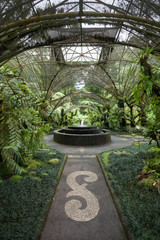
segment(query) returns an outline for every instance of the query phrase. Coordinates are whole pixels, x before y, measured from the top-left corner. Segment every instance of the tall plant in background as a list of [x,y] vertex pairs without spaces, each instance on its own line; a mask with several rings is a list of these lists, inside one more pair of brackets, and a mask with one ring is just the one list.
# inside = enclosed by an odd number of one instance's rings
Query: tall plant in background
[[22,172],[21,164],[22,166],[28,153],[33,152],[43,144],[45,131],[48,130],[48,126],[41,118],[39,112],[39,106],[41,105],[40,96],[36,96],[28,87],[23,81],[23,79],[20,79],[17,72],[12,72],[2,67],[0,70],[0,161],[15,173],[21,174]]
[[147,47],[142,51],[140,51],[138,61],[139,67],[140,65],[139,81],[138,85],[133,89],[134,95],[136,100],[138,104],[144,105],[145,112],[149,112],[148,116],[147,120],[148,120],[146,124],[147,128],[146,136],[150,137],[151,139],[156,141],[158,147],[160,147],[160,141],[159,136],[160,132],[160,69],[159,67],[155,65],[151,65],[151,63],[149,63],[149,57],[150,57],[153,50]]

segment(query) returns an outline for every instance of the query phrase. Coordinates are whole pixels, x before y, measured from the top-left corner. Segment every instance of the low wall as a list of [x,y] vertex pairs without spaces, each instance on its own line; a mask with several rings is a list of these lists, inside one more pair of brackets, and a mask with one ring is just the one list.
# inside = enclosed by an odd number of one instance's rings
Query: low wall
[[53,138],[55,142],[67,145],[82,146],[86,146],[101,145],[112,142],[111,141],[111,136],[109,131],[104,129],[103,129],[101,133],[95,134],[74,134],[62,133],[59,128],[59,130],[55,130],[54,133]]

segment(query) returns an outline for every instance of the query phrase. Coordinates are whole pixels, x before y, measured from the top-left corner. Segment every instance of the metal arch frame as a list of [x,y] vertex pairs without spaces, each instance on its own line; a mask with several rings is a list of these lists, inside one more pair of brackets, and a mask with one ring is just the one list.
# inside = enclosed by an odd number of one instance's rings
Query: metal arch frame
[[95,108],[89,105],[82,104],[80,105],[76,105],[69,108],[65,111],[63,112],[67,114],[69,112],[76,108],[88,108],[98,113],[99,114],[101,113]]
[[[78,13],[69,12],[69,13],[58,14],[48,15],[44,15],[21,20],[16,22],[11,23],[6,26],[0,28],[0,54],[1,52],[0,62],[2,62],[26,50],[42,46],[45,46],[53,44],[60,44],[61,46],[64,44],[70,44],[76,41],[77,35],[79,32],[72,34],[68,37],[64,33],[68,31],[71,32],[70,29],[63,29],[62,27],[81,23],[104,24],[111,24],[118,27],[120,23],[123,23],[123,28],[126,28],[127,32],[131,30],[136,32],[140,37],[144,37],[144,43],[136,46],[138,48],[143,47],[150,40],[154,41],[151,46],[155,45],[159,43],[160,35],[160,23],[155,21],[150,20],[135,16],[113,13],[85,12],[80,18]],[[102,43],[104,44],[109,42],[110,43],[124,44],[123,41],[116,40],[116,39],[108,36],[104,36],[104,28],[100,30],[101,34],[97,36],[98,29],[95,29],[95,33],[89,34],[89,28],[87,28],[87,32],[85,32],[85,29],[82,29],[83,35],[83,42],[97,42],[100,47]],[[30,46],[28,41],[34,39],[35,33],[39,34],[43,29],[43,34],[41,42],[37,42],[31,46]],[[49,31],[52,27],[54,31],[59,31],[60,35],[53,38],[44,31]],[[81,36],[79,39],[79,43],[82,41]],[[132,46],[134,45],[128,42],[128,45]],[[155,49],[160,52],[160,48]],[[143,29],[139,27],[137,26],[143,26]],[[145,35],[147,41],[145,44]],[[26,37],[26,41],[24,40]]]
[[[92,92],[76,91],[78,92],[72,92],[58,99],[53,100],[52,99],[51,104],[55,104],[54,105],[53,111],[58,108],[58,107],[64,105],[62,104],[66,103],[72,99],[72,97],[76,97],[81,95],[86,96],[86,98],[92,99],[92,101],[96,100],[96,102],[97,102],[103,106],[108,106],[109,100]],[[66,99],[70,98],[69,99],[69,100]]]
[[[50,84],[50,89],[56,87],[56,80],[60,85],[62,79],[63,82],[65,79],[68,79],[68,77],[73,76],[73,72],[74,72],[76,67],[75,65],[73,69],[72,66],[70,69],[68,65],[67,72],[64,72],[61,76],[60,75],[58,79],[55,78],[52,84],[51,86]],[[98,72],[92,69],[92,73],[91,71],[90,73],[91,70],[90,69],[88,70],[87,68],[87,71],[88,73],[93,75],[94,77],[96,76],[100,78],[102,78],[101,74]],[[76,69],[76,73],[81,71],[81,69]],[[104,82],[104,79],[102,79],[98,82]],[[85,64],[84,68],[87,67]],[[100,88],[100,83],[99,86]],[[77,81],[76,79],[75,81]],[[102,85],[101,87],[103,87]],[[72,81],[73,83],[73,80]],[[107,85],[107,82],[106,83]]]
[[[75,2],[71,2],[68,0],[61,0],[61,2],[54,4],[51,3],[51,0],[49,0],[49,4],[48,7],[53,8],[57,13],[59,10],[59,8],[61,8],[65,6],[69,6],[69,9],[67,9],[67,13],[68,12],[72,11],[75,7],[79,6],[79,12],[80,16],[82,14],[85,7],[92,10],[92,11],[99,12],[99,9],[96,8],[97,4],[103,7],[105,11],[107,7],[107,9],[111,12],[116,12],[124,14],[129,14],[132,10],[132,6],[136,9],[140,10],[139,11],[139,15],[144,15],[146,14],[144,6],[144,0],[142,1],[142,5],[129,0],[125,0],[124,3],[128,3],[128,5],[124,10],[124,6],[116,5],[114,0],[111,4],[107,3],[102,0],[94,0],[91,2],[89,2],[85,0],[78,0]],[[37,8],[39,3],[44,2],[43,0],[35,0],[33,1],[27,0],[22,2],[20,1],[14,6],[13,7],[10,3],[11,8],[7,5],[9,5],[9,1],[4,4],[2,8],[2,14],[1,12],[2,17],[5,16],[6,16],[6,18],[4,17],[4,21],[5,21],[8,15],[10,15],[11,11],[18,10],[19,6],[21,8],[22,5],[25,6],[29,5],[27,9],[25,7],[25,11],[27,11],[30,9],[32,9],[34,15],[38,15],[38,13]],[[155,0],[145,0],[145,5],[152,10],[155,14],[159,14],[158,9],[158,5]],[[19,19],[23,13],[23,11],[21,11],[17,17]],[[7,6],[7,11],[4,12],[4,10]]]
[[[128,60],[123,59],[123,55],[129,50],[131,53],[133,50],[127,47],[123,47],[124,49],[122,55],[118,55],[118,51],[114,47],[115,54],[119,57],[115,59],[110,56],[110,59],[103,63],[96,63],[91,65],[91,64],[85,65],[87,64],[77,64],[79,65],[73,64],[74,65],[65,63],[56,65],[59,66],[59,71],[57,70],[53,76],[54,77],[49,77],[50,81],[49,79],[50,84],[46,90],[47,91],[45,96],[45,100],[46,99],[51,97],[50,93],[52,94],[73,84],[77,81],[76,78],[72,80],[72,76],[76,74],[77,77],[80,76],[81,70],[80,66],[81,67],[82,67],[84,71],[88,72],[88,76],[84,81],[85,83],[90,84],[91,84],[96,87],[102,89],[111,94],[117,99],[124,96],[122,92],[118,90],[117,86],[115,87],[114,83],[114,79],[108,75],[107,68],[106,70],[107,64],[108,64],[113,61],[114,63],[115,61],[119,62],[119,68],[122,61],[128,62],[126,61]],[[24,65],[25,63],[23,58],[21,63],[21,57],[19,60],[20,67]],[[134,56],[138,58],[138,56],[134,50]],[[34,64],[30,63],[32,69],[33,67],[34,69]],[[131,62],[132,65],[132,61],[129,61],[129,65]],[[57,64],[56,62],[53,62],[53,64]],[[134,68],[137,67],[135,63]],[[135,81],[131,81],[134,83],[135,85]],[[125,64],[127,68],[128,65],[126,64]],[[126,85],[127,83],[122,82]],[[42,58],[44,57],[40,57],[40,59]],[[123,69],[125,70],[125,66]],[[45,51],[48,52],[49,50]],[[63,67],[64,65],[64,68],[60,68]],[[127,96],[129,95],[124,95]]]
[[[135,4],[134,0],[126,0],[127,6],[125,10],[121,7],[114,6],[114,1],[110,4],[103,3],[103,0],[92,0],[96,4],[100,4],[108,8],[108,12],[99,12],[91,3],[84,0],[80,0],[73,3],[68,0],[61,1],[59,4],[55,5],[55,9],[58,9],[64,6],[69,6],[68,12],[48,15],[39,14],[35,7],[38,2],[43,2],[40,0],[34,1],[26,0],[25,3],[31,3],[31,6],[35,14],[30,18],[24,19],[4,25],[0,29],[0,61],[2,65],[5,61],[23,51],[40,47],[41,46],[48,46],[53,45],[57,63],[58,64],[66,64],[61,49],[64,46],[72,46],[75,42],[78,44],[88,44],[96,46],[103,46],[105,48],[110,48],[109,45],[116,45],[116,44],[132,46],[139,48],[143,48],[145,45],[154,46],[156,51],[160,54],[160,24],[151,14],[148,18],[143,8],[144,0],[142,1],[142,5],[139,6]],[[52,82],[60,81],[62,87],[66,87],[68,83],[70,84],[69,74],[65,81],[65,78],[61,79],[55,75]],[[122,30],[127,31],[128,33],[127,42],[125,42],[118,37]],[[151,6],[151,1],[148,0],[144,3],[151,7],[153,12],[158,15],[158,8],[156,9],[155,1]],[[86,29],[82,27],[83,23],[95,25],[97,23],[104,28],[88,28]],[[131,6],[134,6],[139,12],[138,17],[131,13]],[[109,28],[104,27],[109,27],[118,31],[114,36],[109,36]],[[134,36],[138,38],[140,42],[134,43],[129,41],[130,36]],[[83,5],[92,10],[92,12],[83,11]],[[104,64],[108,62],[108,60],[100,59],[99,62]],[[74,8],[79,6],[79,12],[73,12]],[[56,31],[57,37],[51,35],[52,31]],[[42,36],[40,41],[34,36]],[[108,84],[107,80],[103,83]],[[66,26],[71,28],[65,29]],[[77,36],[79,37],[77,42]],[[99,77],[101,74],[99,71]]]
[[[90,82],[92,82],[93,86],[96,86],[102,89],[104,89],[104,86],[108,86],[106,89],[106,90],[114,95],[116,95],[116,88],[114,82],[109,75],[102,67],[98,65],[97,67],[102,68],[102,73],[101,73],[98,71],[92,69],[92,72],[90,69],[88,70],[87,71],[91,78]],[[57,75],[52,79],[55,80],[51,83],[50,84],[50,85],[47,92],[55,92],[59,90],[62,86],[67,86],[70,82],[72,83],[76,82],[76,78],[73,82],[73,79],[69,78],[72,77],[73,73],[72,69],[71,68],[67,68],[68,71],[61,74],[61,68],[60,71],[60,77],[59,75],[57,79]],[[97,76],[99,80],[97,81],[93,81],[93,79]],[[81,69],[79,69],[75,72],[81,71]],[[88,80],[84,80],[85,82],[89,82]],[[88,66],[84,65],[84,68]],[[76,67],[77,66],[73,67],[76,68]],[[102,75],[106,74],[105,75],[105,76]],[[58,87],[57,85],[58,83]]]

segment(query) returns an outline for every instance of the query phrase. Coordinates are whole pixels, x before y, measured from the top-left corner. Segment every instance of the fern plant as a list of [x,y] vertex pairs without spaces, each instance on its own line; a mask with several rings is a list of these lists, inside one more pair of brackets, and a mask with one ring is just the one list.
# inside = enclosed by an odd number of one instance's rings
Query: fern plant
[[150,57],[151,59],[151,54],[153,50],[148,47],[141,51],[140,50],[139,57],[137,60],[140,67],[139,77],[139,81],[138,85],[134,88],[133,87],[133,91],[135,99],[141,110],[141,119],[142,117],[141,123],[142,125],[142,119],[145,124],[146,128],[145,136],[150,138],[152,142],[152,140],[156,141],[158,147],[160,148],[160,133],[159,135],[160,129],[160,81],[160,71],[158,59],[156,64],[151,62]]
[[13,173],[20,174],[24,171],[22,167],[26,158],[27,154],[34,152],[38,148],[42,146],[44,141],[43,137],[48,129],[48,125],[41,119],[37,105],[40,100],[39,96],[36,96],[21,79],[17,76],[17,72],[11,72],[4,68],[1,68],[0,71],[0,159]]

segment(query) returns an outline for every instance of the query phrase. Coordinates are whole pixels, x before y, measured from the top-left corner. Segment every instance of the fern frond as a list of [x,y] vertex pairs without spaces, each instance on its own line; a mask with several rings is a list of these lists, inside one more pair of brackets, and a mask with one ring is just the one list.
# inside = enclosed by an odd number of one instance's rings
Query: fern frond
[[8,131],[8,126],[6,125],[5,118],[4,121],[3,120],[0,124],[0,148],[2,148],[7,145],[8,145],[9,140]]
[[21,174],[22,172],[22,168],[17,164],[13,158],[14,158],[14,151],[16,151],[16,149],[14,149],[14,148],[10,146],[7,146],[3,148],[1,152],[2,160],[6,165],[9,168],[16,174]]
[[13,119],[13,120],[8,123],[9,133],[9,141],[8,145],[12,146],[16,146],[18,148],[16,149],[21,148],[22,144],[21,134],[18,124],[18,122]]
[[16,173],[21,173],[22,171],[21,166],[20,168],[19,163],[22,163],[27,153],[31,152],[36,150],[40,144],[45,131],[38,109],[36,105],[37,99],[38,99],[36,95],[32,93],[32,91],[28,89],[27,85],[19,78],[14,73],[4,69],[5,70],[0,69],[0,78],[1,82],[0,91],[1,96],[0,97],[0,158],[4,163],[8,167],[12,169]]

